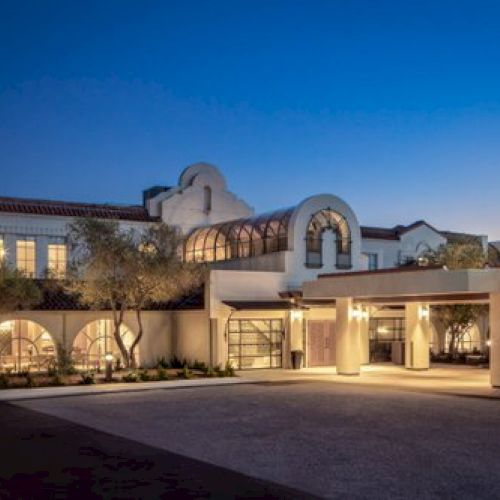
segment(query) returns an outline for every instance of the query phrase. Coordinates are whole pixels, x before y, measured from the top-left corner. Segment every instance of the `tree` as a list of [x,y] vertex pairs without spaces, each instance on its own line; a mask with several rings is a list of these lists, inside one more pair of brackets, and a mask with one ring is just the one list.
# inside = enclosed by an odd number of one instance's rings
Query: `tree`
[[[180,253],[183,241],[178,230],[162,223],[152,224],[141,230],[121,230],[118,223],[91,219],[81,219],[71,226],[71,239],[73,243],[74,255],[71,271],[73,278],[69,285],[70,289],[79,293],[82,300],[93,308],[110,308],[113,316],[114,336],[126,367],[135,367],[136,363],[135,351],[144,334],[142,312],[146,307],[176,299],[201,284],[203,277],[203,269],[199,264],[183,263]],[[121,337],[120,330],[126,310],[135,310],[138,327],[138,333],[128,350]]]
[[0,263],[0,315],[18,310],[28,309],[38,304],[42,298],[42,294],[40,289],[32,279],[25,277],[23,273],[16,269],[10,267],[3,259]]
[[441,245],[437,250],[432,250],[426,253],[423,257],[432,265],[437,265],[444,266],[449,269],[479,269],[484,267],[487,263],[487,254],[481,244],[476,240],[471,238],[455,242],[451,242],[445,245]]
[[143,330],[142,312],[146,307],[175,300],[199,287],[204,279],[204,268],[198,264],[183,262],[179,252],[182,248],[183,238],[176,228],[160,223],[145,228],[134,241],[133,251],[133,258],[129,260],[127,272],[130,278],[127,289],[127,302],[135,312],[138,326],[138,334],[129,349],[128,355],[132,368],[136,365],[135,350],[143,335]]
[[118,223],[114,221],[104,221],[90,218],[78,220],[70,226],[70,236],[72,259],[70,266],[69,280],[66,286],[69,291],[77,293],[82,301],[90,307],[96,309],[110,308],[112,312],[114,330],[113,335],[122,356],[125,366],[129,366],[128,352],[121,336],[120,331],[127,306],[127,291],[130,285],[130,277],[128,273],[129,263],[133,255],[133,236],[131,232],[121,231]]
[[[487,305],[477,304],[448,304],[433,307],[436,319],[444,328],[445,332],[449,332],[450,338],[448,344],[448,349],[450,358],[457,357],[459,345],[463,338],[472,328],[480,317],[486,313],[487,309]],[[472,239],[468,239],[463,241],[450,243],[440,246],[437,250],[428,252],[425,256],[430,264],[439,265],[443,266],[451,270],[462,269],[481,269],[487,264],[487,255],[480,243]]]

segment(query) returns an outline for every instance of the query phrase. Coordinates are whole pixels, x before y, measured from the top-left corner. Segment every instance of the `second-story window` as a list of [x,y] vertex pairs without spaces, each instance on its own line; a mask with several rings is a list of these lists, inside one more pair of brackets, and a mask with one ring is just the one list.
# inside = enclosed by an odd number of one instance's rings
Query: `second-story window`
[[54,278],[61,279],[65,278],[66,274],[67,264],[67,249],[66,244],[62,243],[49,243],[48,248],[48,262],[47,269],[50,277]]
[[378,254],[376,253],[369,253],[367,254],[368,262],[368,270],[373,271],[378,269]]
[[212,190],[210,186],[205,186],[204,189],[204,211],[207,215],[212,209]]
[[18,239],[16,243],[16,261],[18,270],[24,273],[28,277],[35,277],[36,269],[36,259],[35,242],[34,238],[26,238],[22,239]]

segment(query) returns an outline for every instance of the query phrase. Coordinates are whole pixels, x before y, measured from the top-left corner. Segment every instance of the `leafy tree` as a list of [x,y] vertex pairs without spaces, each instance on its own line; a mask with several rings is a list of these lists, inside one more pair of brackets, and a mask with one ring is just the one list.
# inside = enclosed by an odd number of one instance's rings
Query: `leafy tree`
[[440,265],[452,270],[455,269],[479,269],[484,267],[487,263],[487,254],[480,243],[471,238],[462,240],[464,241],[451,242],[445,245],[441,245],[437,250],[432,250],[426,253],[424,257],[430,265]]
[[[459,344],[476,323],[480,317],[487,312],[487,306],[480,304],[448,304],[433,307],[435,318],[443,326],[445,330],[450,336],[448,346],[449,357],[453,358],[457,356]],[[425,256],[430,264],[441,265],[451,270],[462,269],[481,269],[487,264],[487,255],[482,246],[476,240],[470,239],[459,242],[454,242],[440,246],[437,250],[428,252]]]
[[101,309],[110,308],[112,312],[114,331],[114,337],[126,366],[129,366],[128,352],[120,334],[120,329],[123,323],[124,314],[127,309],[127,291],[129,287],[130,279],[128,272],[129,262],[132,258],[133,241],[131,232],[121,231],[118,222],[112,221],[104,221],[90,218],[78,220],[70,226],[70,236],[72,260],[70,265],[69,274],[70,279],[67,284],[69,291],[77,293],[84,304],[94,309]]
[[0,315],[18,310],[28,309],[38,304],[42,298],[41,290],[33,280],[24,276],[24,274],[16,269],[12,268],[5,262],[1,260],[0,265]]
[[138,325],[138,334],[131,346],[128,354],[131,366],[135,367],[135,350],[143,335],[142,311],[146,308],[155,304],[168,302],[179,298],[201,285],[204,275],[204,268],[198,264],[183,262],[179,252],[182,247],[183,239],[178,229],[159,222],[146,228],[135,238],[132,250],[133,258],[128,261],[127,272],[130,278],[127,289],[127,302],[135,312]]
[[[162,223],[150,225],[140,231],[134,230],[122,231],[117,223],[113,222],[84,219],[73,224],[71,233],[77,257],[71,267],[77,271],[73,274],[77,279],[72,281],[70,287],[79,293],[84,302],[95,308],[110,307],[113,315],[114,335],[126,367],[135,367],[136,363],[135,351],[144,334],[142,311],[149,306],[174,300],[187,293],[200,285],[203,279],[203,269],[199,264],[183,263],[180,253],[183,240],[178,230]],[[128,310],[135,311],[138,327],[138,333],[128,350],[119,334],[124,314]]]

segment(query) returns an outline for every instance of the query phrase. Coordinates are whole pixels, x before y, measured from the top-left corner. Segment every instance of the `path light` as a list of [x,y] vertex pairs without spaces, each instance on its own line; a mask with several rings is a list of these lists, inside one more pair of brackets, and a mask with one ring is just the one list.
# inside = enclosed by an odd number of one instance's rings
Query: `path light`
[[113,357],[112,353],[107,353],[105,356],[106,365],[105,370],[105,381],[107,382],[111,382],[112,380]]

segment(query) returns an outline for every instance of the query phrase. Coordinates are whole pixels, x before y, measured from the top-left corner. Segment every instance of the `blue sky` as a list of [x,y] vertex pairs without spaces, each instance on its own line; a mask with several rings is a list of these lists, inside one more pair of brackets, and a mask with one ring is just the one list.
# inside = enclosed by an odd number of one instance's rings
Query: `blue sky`
[[217,164],[227,176],[231,189],[260,211],[292,205],[309,195],[322,192],[336,193],[352,205],[362,224],[390,226],[422,218],[441,228],[485,233],[500,240],[500,2],[496,1],[245,1],[33,1],[0,2],[0,195],[106,202],[139,203],[142,189],[154,184],[174,184],[182,167],[200,160]]

